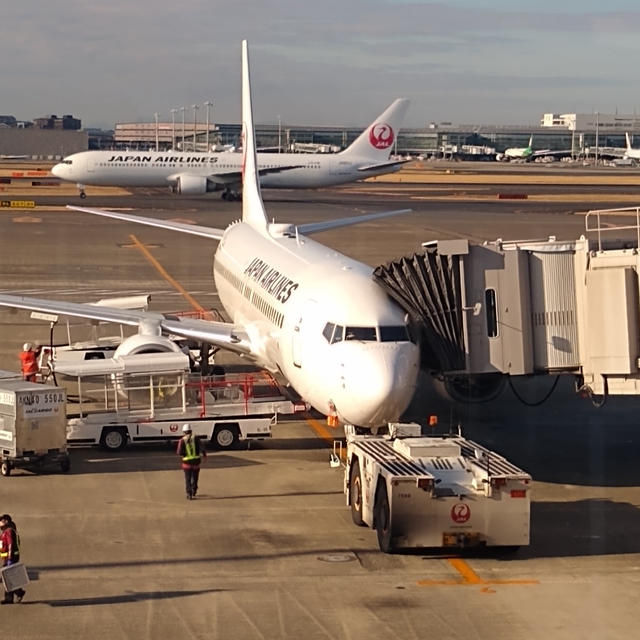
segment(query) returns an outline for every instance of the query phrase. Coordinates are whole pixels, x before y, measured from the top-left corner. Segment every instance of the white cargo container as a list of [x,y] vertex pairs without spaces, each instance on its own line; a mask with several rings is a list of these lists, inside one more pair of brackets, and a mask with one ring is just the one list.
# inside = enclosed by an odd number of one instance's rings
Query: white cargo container
[[358,435],[347,429],[347,463],[344,481],[344,489],[354,522],[359,525],[366,525],[376,529],[380,549],[385,552],[409,548],[497,546],[514,548],[529,544],[530,526],[530,475],[501,456],[474,442],[456,435],[422,436],[420,424],[389,424],[389,434],[384,436]]
[[65,390],[55,386],[32,383],[18,379],[5,378],[0,380],[0,455],[1,463],[0,472],[7,477],[13,468],[22,467],[36,470],[50,464],[59,465],[62,471],[66,472],[70,468],[66,438],[66,397]]

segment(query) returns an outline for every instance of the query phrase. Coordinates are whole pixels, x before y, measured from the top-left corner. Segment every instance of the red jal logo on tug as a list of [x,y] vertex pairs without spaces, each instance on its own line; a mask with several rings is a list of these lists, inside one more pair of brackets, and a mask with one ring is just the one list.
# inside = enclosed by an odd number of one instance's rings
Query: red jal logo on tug
[[452,508],[450,514],[453,521],[460,524],[468,521],[471,515],[469,506],[466,504],[461,502],[456,504]]
[[377,123],[371,126],[369,138],[372,146],[378,149],[385,149],[391,146],[394,141],[394,133],[392,128],[386,123]]

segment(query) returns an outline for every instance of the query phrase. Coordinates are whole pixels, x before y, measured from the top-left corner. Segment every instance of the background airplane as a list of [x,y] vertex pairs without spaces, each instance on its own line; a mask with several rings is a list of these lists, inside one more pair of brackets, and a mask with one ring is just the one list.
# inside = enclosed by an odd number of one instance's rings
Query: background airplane
[[219,241],[213,264],[214,279],[221,302],[232,322],[217,322],[164,315],[157,313],[6,295],[0,295],[0,305],[75,316],[138,327],[138,333],[122,342],[115,355],[130,355],[141,352],[177,350],[178,346],[165,336],[176,335],[215,345],[243,355],[265,368],[283,375],[306,401],[331,419],[332,424],[342,423],[374,428],[399,419],[414,394],[419,366],[419,347],[410,340],[405,312],[391,300],[372,276],[373,269],[302,235],[403,213],[407,210],[380,213],[296,226],[268,221],[260,191],[250,90],[248,51],[246,40],[243,44],[242,114],[244,146],[244,168],[242,218],[224,230],[94,209],[70,208],[97,215],[178,231]]
[[[85,197],[84,185],[132,187],[157,187],[170,186],[177,194],[198,195],[222,189],[222,199],[236,199],[236,190],[242,183],[242,153],[208,153],[165,151],[87,151],[70,155],[52,168],[52,173],[59,178],[78,183],[81,197]],[[409,104],[408,99],[397,99],[345,150],[337,154],[257,153],[260,185],[264,188],[318,188],[346,183],[396,171],[408,160],[390,160],[390,155]]]
[[636,149],[632,147],[629,132],[625,133],[626,143],[626,147],[625,152],[623,157],[626,159],[640,160],[640,149]]
[[527,146],[520,148],[508,148],[501,154],[496,154],[496,160],[501,161],[522,161],[527,162],[541,158],[545,158],[552,159],[570,155],[571,150],[561,150],[553,151],[549,149],[538,150],[534,151],[532,147],[533,145],[533,135],[531,135]]

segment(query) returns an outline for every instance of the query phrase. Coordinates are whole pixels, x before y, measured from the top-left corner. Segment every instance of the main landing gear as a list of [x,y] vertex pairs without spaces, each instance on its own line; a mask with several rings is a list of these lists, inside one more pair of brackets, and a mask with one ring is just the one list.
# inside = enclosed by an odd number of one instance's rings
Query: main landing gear
[[242,197],[240,193],[238,192],[226,189],[222,193],[221,198],[226,201],[241,201]]

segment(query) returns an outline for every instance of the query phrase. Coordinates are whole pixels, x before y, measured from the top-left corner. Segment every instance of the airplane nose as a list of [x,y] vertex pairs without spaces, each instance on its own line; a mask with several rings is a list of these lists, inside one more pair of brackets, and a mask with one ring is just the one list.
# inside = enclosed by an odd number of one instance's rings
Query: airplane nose
[[415,389],[418,371],[419,353],[417,346],[411,343],[363,346],[348,357],[349,369],[345,371],[343,378],[344,393],[336,404],[336,408],[343,421],[350,424],[367,427],[381,426],[389,422],[397,421],[410,403]]
[[51,168],[51,173],[55,176],[61,178],[63,177],[63,169],[64,165],[62,163],[58,163]]

